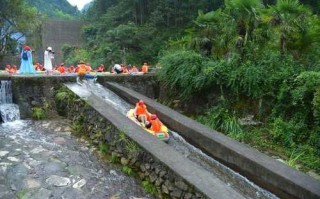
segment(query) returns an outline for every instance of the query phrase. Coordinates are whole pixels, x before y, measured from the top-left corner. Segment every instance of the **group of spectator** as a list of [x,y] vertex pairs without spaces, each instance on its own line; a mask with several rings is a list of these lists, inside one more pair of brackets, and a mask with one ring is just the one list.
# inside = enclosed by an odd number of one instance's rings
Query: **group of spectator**
[[110,72],[113,73],[118,73],[116,74],[124,73],[122,74],[132,73],[136,73],[140,72],[145,73],[149,73],[148,72],[149,67],[147,63],[144,63],[141,67],[140,71],[139,70],[135,65],[131,66],[129,63],[129,65],[121,64],[116,64],[112,67]]
[[[53,73],[58,73],[62,74],[69,73],[75,73],[80,74],[78,73],[99,72],[106,72],[105,66],[101,63],[96,69],[92,69],[90,63],[85,63],[81,60],[77,66],[75,66],[71,65],[67,67],[63,62],[59,65],[55,65],[52,69],[52,71],[47,71],[45,67],[41,64],[38,61],[34,66],[35,71],[39,72],[44,71],[42,72]],[[123,74],[138,73],[148,73],[148,69],[149,67],[147,63],[145,63],[139,69],[134,65],[116,64],[110,69],[110,73],[119,74]],[[16,65],[11,65],[7,64],[5,67],[5,71],[6,71],[10,74],[14,74],[18,72],[18,70]]]

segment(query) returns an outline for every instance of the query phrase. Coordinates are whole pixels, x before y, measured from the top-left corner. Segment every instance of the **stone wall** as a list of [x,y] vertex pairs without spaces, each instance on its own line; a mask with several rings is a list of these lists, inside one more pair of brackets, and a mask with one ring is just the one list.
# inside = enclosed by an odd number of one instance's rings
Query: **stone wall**
[[49,114],[55,115],[55,104],[53,100],[54,98],[54,87],[58,86],[62,83],[67,82],[75,82],[75,76],[42,76],[37,77],[33,76],[14,76],[16,77],[7,78],[12,80],[13,102],[19,105],[20,113],[21,118],[23,119],[32,117],[32,107],[39,107],[48,106],[48,110]]
[[157,189],[161,194],[162,196],[166,196],[172,198],[183,198],[187,199],[196,198],[207,198],[203,195],[195,190],[194,186],[187,183],[182,178],[178,176],[156,158],[143,149],[123,132],[119,130],[109,121],[105,117],[101,115],[84,101],[80,99],[69,91],[63,91],[68,92],[71,97],[67,98],[71,101],[67,104],[63,101],[56,101],[60,113],[66,112],[68,117],[73,122],[73,126],[81,133],[89,137],[95,145],[104,144],[108,147],[108,152],[112,157],[113,159],[117,159],[121,164],[129,167],[136,172],[141,180],[146,180],[155,185]]

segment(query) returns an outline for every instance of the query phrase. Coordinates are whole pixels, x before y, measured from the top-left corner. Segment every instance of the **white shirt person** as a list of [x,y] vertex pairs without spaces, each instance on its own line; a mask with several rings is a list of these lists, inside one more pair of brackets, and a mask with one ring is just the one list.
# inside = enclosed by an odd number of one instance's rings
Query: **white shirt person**
[[51,72],[53,67],[52,64],[52,59],[54,59],[54,52],[52,51],[52,47],[48,47],[45,51],[44,54],[44,68],[45,68],[47,72]]

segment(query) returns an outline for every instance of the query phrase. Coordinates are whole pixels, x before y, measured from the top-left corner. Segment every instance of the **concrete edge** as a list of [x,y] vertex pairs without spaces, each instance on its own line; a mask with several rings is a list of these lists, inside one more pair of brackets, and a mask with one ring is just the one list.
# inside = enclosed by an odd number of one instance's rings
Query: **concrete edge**
[[[197,189],[199,191],[209,198],[224,199],[245,199],[242,195],[227,185],[212,174],[202,169],[166,144],[160,141],[153,136],[147,133],[133,122],[117,111],[98,97],[81,87],[81,89],[76,89],[70,84],[65,84],[70,90],[83,99],[86,100],[89,105],[103,116],[122,132],[123,132],[145,150],[164,164],[175,173]],[[77,93],[79,90],[84,91],[84,95]],[[125,126],[123,121],[128,121]],[[162,152],[166,150],[166,153]]]
[[210,155],[223,163],[239,172],[264,188],[283,198],[298,198],[313,199],[320,198],[320,181],[313,178],[282,163],[277,161],[266,155],[261,153],[218,132],[208,128],[201,124],[167,107],[160,104],[149,98],[115,83],[107,83],[107,87],[132,104],[136,103],[140,99],[144,100],[147,105],[149,110],[158,114],[162,121],[169,127],[174,130],[179,132],[184,138]]

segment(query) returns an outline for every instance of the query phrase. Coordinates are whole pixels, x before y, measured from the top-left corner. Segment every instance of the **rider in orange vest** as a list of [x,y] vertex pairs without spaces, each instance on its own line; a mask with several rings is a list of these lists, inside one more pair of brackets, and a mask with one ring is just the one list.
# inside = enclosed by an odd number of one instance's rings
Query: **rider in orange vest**
[[148,114],[147,108],[143,100],[140,100],[137,104],[136,102],[136,106],[134,112],[134,113],[137,119],[143,123],[145,125],[146,125],[150,122],[148,122],[148,118],[149,112]]
[[153,115],[152,113],[151,118],[151,125],[150,130],[154,131],[156,133],[161,132],[162,123],[161,122],[154,113]]

